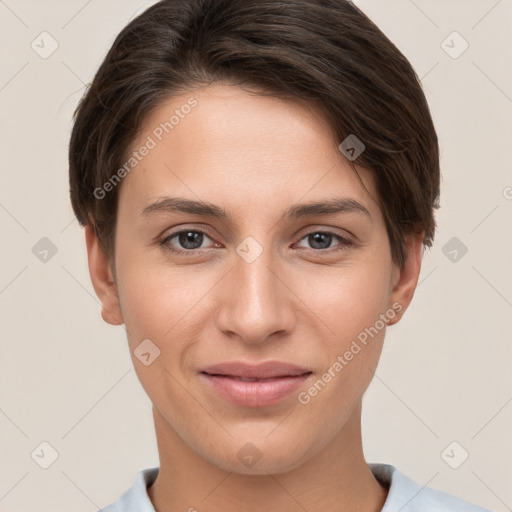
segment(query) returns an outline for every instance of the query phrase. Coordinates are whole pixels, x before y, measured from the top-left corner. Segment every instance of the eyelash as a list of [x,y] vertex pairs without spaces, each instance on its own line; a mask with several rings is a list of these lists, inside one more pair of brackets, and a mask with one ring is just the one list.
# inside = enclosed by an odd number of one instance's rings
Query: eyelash
[[[211,239],[213,238],[205,231],[197,229],[183,229],[168,235],[158,243],[163,247],[163,249],[172,253],[190,256],[196,255],[210,248],[187,249],[177,249],[172,247],[169,243],[170,240],[178,236],[182,233],[189,233],[189,232],[202,234]],[[304,234],[300,239],[299,242],[310,235],[315,234],[320,234],[331,235],[339,240],[339,244],[333,248],[322,249],[306,248],[302,248],[316,253],[327,252],[334,252],[347,249],[355,245],[354,242],[330,230],[314,230]]]

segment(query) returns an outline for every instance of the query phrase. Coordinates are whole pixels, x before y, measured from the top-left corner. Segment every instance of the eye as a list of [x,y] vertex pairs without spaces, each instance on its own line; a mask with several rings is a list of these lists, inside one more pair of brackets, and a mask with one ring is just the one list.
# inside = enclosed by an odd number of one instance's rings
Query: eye
[[207,239],[212,240],[207,234],[200,230],[186,229],[171,234],[164,238],[160,243],[165,249],[173,252],[184,253],[190,253],[198,249],[208,248],[202,245],[206,238]]
[[343,249],[349,247],[353,245],[352,241],[333,232],[329,231],[313,231],[305,235],[301,240],[306,240],[312,246],[308,248],[310,248],[317,251],[332,248],[331,243],[336,239],[340,242],[335,245],[336,249],[333,250]]
[[[221,245],[213,241],[204,231],[196,229],[184,229],[170,234],[158,243],[167,251],[188,255],[192,255],[201,249],[206,249],[216,247],[221,247]],[[329,231],[312,231],[301,238],[299,243],[305,240],[310,244],[310,247],[301,247],[319,252],[329,249],[338,250],[342,250],[355,245],[352,241],[336,233]],[[209,246],[204,244],[206,240],[210,240],[214,244]],[[338,243],[333,245],[331,244],[337,239]]]

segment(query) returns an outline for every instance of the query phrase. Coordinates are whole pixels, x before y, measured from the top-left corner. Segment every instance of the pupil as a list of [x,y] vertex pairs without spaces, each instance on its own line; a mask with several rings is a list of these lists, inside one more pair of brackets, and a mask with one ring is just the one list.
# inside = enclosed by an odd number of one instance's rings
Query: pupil
[[188,249],[195,249],[200,247],[202,243],[202,234],[195,232],[184,232],[179,235],[179,241],[182,246]]
[[312,247],[316,249],[321,249],[328,248],[330,244],[332,236],[333,235],[331,235],[327,233],[316,233],[313,235],[309,235],[311,236],[313,241],[311,244]]

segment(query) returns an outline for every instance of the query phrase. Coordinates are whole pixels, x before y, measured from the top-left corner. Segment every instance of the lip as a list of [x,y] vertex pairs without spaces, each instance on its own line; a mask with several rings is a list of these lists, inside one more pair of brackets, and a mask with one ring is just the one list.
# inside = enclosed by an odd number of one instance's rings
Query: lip
[[297,389],[311,376],[312,372],[307,368],[279,361],[270,361],[258,364],[251,364],[243,362],[234,361],[211,366],[203,369],[199,374],[218,395],[240,406],[253,407],[261,407],[271,405],[280,401]]
[[298,376],[311,371],[310,369],[297,365],[279,361],[268,361],[257,364],[248,363],[241,361],[232,361],[209,366],[202,369],[202,372],[212,375],[221,375],[235,377],[264,379],[269,378],[293,376]]

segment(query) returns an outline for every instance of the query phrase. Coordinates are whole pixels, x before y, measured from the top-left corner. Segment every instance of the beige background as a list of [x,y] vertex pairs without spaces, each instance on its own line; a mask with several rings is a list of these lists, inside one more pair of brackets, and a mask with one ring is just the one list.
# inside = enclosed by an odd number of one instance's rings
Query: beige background
[[[1,512],[60,511],[90,512],[116,499],[131,484],[137,471],[158,464],[150,404],[133,371],[123,329],[104,324],[88,273],[83,231],[74,219],[68,197],[67,148],[72,111],[117,33],[133,15],[151,4],[135,0],[77,0],[59,1],[0,0],[0,33],[3,63],[0,68],[1,150],[0,214],[2,245],[0,268],[0,508]],[[422,79],[440,137],[442,153],[443,189],[436,245],[424,258],[421,282],[412,305],[401,324],[389,330],[380,366],[365,398],[363,435],[367,461],[392,463],[419,483],[441,489],[496,511],[512,511],[512,379],[511,374],[512,262],[512,154],[510,150],[512,139],[512,1],[361,0],[356,2],[406,54]],[[38,242],[46,236],[58,251],[41,260],[46,241]],[[51,463],[52,448],[40,444],[47,441],[59,456],[46,470],[39,465]],[[39,53],[52,50],[52,45],[59,44],[53,54],[43,59]],[[451,468],[461,462],[466,450],[470,457],[456,469]]]

